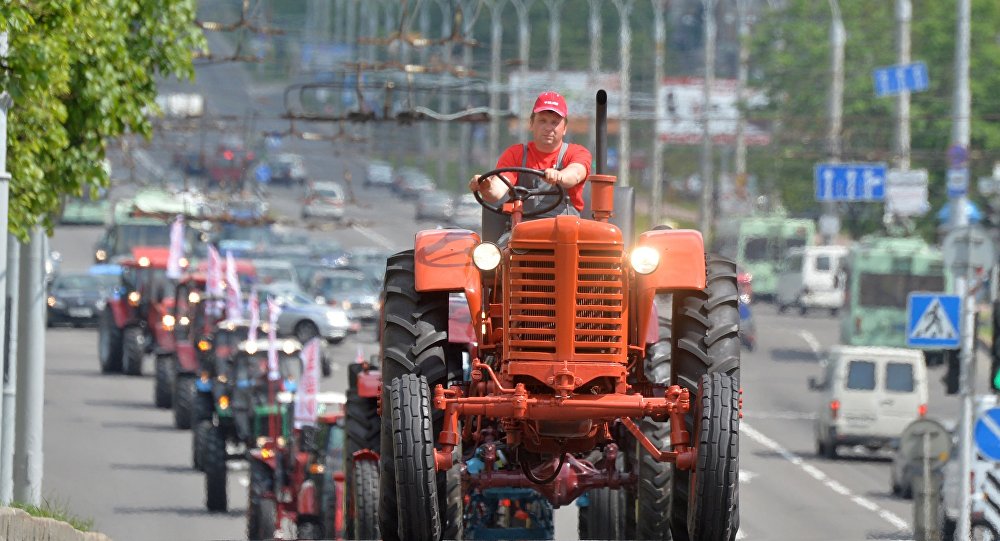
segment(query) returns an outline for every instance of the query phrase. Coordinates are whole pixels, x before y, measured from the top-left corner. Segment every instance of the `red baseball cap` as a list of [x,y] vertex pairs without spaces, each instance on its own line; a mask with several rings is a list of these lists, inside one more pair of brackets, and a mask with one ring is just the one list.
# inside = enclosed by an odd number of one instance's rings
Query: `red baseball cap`
[[537,113],[543,111],[551,111],[556,113],[565,118],[568,116],[568,109],[564,97],[553,91],[547,91],[540,93],[535,102],[533,109],[533,113]]

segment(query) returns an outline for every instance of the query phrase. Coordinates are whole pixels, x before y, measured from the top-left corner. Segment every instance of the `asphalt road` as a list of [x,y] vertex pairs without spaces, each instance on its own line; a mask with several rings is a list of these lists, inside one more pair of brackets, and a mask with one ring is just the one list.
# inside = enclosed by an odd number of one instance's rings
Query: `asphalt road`
[[[243,539],[246,473],[234,469],[229,486],[231,512],[220,515],[205,513],[203,477],[190,467],[191,433],[173,429],[169,412],[152,407],[152,378],[100,375],[96,354],[96,333],[92,330],[51,329],[47,332],[44,496],[95,522],[95,528],[119,540]],[[889,457],[857,452],[831,461],[814,456],[813,424],[818,398],[807,389],[806,378],[819,375],[818,355],[837,340],[837,324],[831,317],[778,315],[769,306],[756,306],[759,349],[744,354],[742,373],[744,404],[740,454],[741,540],[783,540],[910,539],[911,502],[892,497],[889,488]],[[314,230],[314,237],[335,237],[345,246],[377,246],[399,250],[411,245],[414,231],[434,224],[413,222],[413,207],[380,191],[363,190],[359,185],[345,227]],[[375,132],[380,139],[372,144],[335,145],[287,139],[284,149],[306,155],[307,168],[314,176],[340,180],[348,169],[360,185],[367,148],[376,149],[376,157],[392,160],[391,149],[413,138],[406,128],[384,127]],[[280,88],[249,88],[239,66],[223,65],[199,70],[198,91],[204,93],[212,110],[239,116],[252,106],[275,116],[280,107]],[[63,270],[81,270],[89,266],[100,227],[58,228],[50,244],[63,255]],[[930,416],[943,420],[957,418],[958,400],[942,395],[941,367],[930,372],[931,389]],[[369,333],[329,349],[339,367],[353,360],[359,347],[366,355],[378,349]],[[290,217],[298,216],[298,193],[295,189],[274,188],[268,197],[274,209]],[[576,507],[571,505],[557,511],[556,539],[576,539]],[[171,151],[153,142],[145,151],[151,163],[167,168]],[[322,382],[323,390],[344,390],[343,368]],[[262,119],[257,129],[285,129],[280,121]],[[174,135],[163,137],[183,140],[194,135]]]

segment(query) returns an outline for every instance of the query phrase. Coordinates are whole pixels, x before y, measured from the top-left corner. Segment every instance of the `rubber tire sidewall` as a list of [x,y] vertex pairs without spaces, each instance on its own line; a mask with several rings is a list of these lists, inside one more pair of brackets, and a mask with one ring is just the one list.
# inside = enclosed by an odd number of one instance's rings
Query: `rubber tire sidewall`
[[226,440],[223,430],[219,427],[213,426],[204,445],[201,461],[205,473],[206,505],[207,510],[211,512],[224,512],[228,509],[227,486],[226,447]]
[[695,475],[691,476],[691,498],[688,509],[688,533],[691,539],[703,541],[728,541],[736,535],[733,518],[738,494],[739,414],[739,389],[735,377],[714,372],[702,376],[696,403],[692,405],[699,418],[692,441],[696,444],[697,458]]
[[389,388],[390,400],[387,405],[390,410],[393,445],[392,454],[394,464],[396,497],[399,511],[398,520],[398,534],[400,538],[415,541],[437,541],[441,536],[441,520],[438,503],[438,490],[430,394],[425,377],[412,374],[405,374],[393,380]]
[[98,348],[99,363],[102,373],[118,373],[122,371],[121,361],[122,357],[122,330],[116,326],[111,309],[106,307],[102,312],[99,325]]
[[173,377],[172,370],[174,362],[170,355],[157,355],[155,360],[154,375],[154,403],[157,408],[164,409],[168,409],[172,407],[172,385]]

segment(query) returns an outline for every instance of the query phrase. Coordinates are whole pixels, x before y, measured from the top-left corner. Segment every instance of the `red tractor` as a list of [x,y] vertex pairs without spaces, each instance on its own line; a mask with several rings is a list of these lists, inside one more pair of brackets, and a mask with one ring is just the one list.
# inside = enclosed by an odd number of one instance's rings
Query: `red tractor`
[[172,333],[166,330],[164,317],[172,311],[174,281],[166,277],[166,272],[169,249],[157,247],[137,247],[132,249],[132,257],[121,262],[122,270],[121,285],[115,287],[100,317],[99,325],[98,348],[100,366],[103,373],[122,372],[129,375],[141,375],[142,361],[146,353],[155,352],[158,356],[172,353],[175,346]]
[[[434,540],[462,536],[466,501],[493,488],[533,488],[557,508],[587,493],[590,504],[580,512],[582,538],[662,539],[670,533],[675,540],[730,541],[738,532],[738,434],[741,403],[738,294],[735,263],[705,253],[702,234],[692,230],[652,230],[630,242],[631,208],[616,204],[615,177],[603,174],[607,94],[598,92],[597,173],[589,177],[591,215],[585,218],[567,215],[524,221],[549,211],[524,202],[546,195],[566,196],[561,187],[539,189],[510,184],[509,200],[499,206],[480,201],[486,210],[509,217],[510,228],[494,242],[466,230],[433,229],[416,234],[414,249],[388,257],[383,293],[380,366],[382,372],[379,523],[383,539]],[[475,336],[468,362],[449,339],[449,294],[463,291],[472,317]],[[668,332],[658,335],[669,342],[669,354],[649,355],[646,335],[658,323],[653,306],[658,294],[672,297]],[[544,171],[508,167],[484,173],[484,179],[507,171],[542,177]]]

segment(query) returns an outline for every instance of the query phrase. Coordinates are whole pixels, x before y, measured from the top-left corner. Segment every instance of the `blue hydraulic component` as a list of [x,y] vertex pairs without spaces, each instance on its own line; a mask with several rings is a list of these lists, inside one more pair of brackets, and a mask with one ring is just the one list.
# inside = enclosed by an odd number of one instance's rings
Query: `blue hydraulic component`
[[587,507],[590,505],[589,498],[589,492],[581,495],[575,500],[576,507]]
[[465,539],[486,540],[523,540],[554,539],[553,508],[549,501],[536,491],[528,488],[491,488],[475,491],[471,496],[465,512]]
[[203,392],[211,392],[213,388],[212,380],[204,380],[198,377],[195,381],[195,386],[198,391]]
[[477,457],[475,457],[465,462],[468,474],[475,475],[481,473],[485,468],[485,462]]

